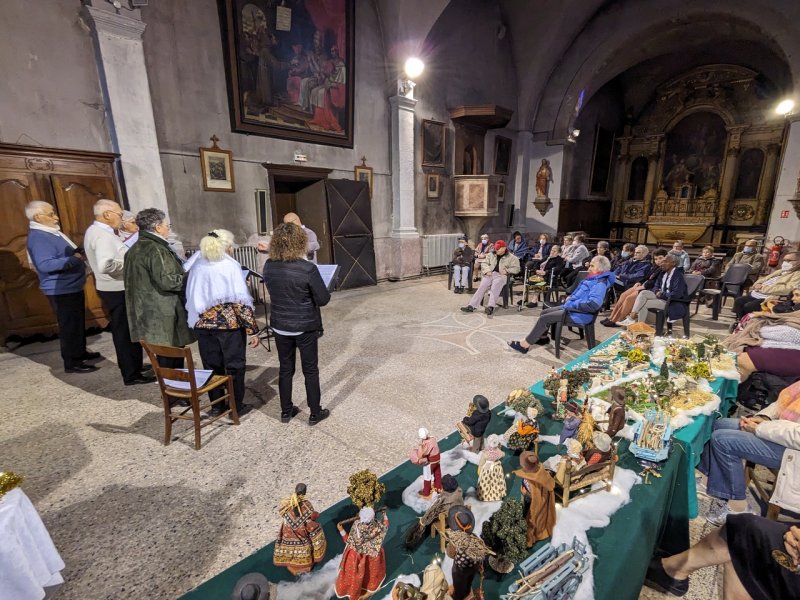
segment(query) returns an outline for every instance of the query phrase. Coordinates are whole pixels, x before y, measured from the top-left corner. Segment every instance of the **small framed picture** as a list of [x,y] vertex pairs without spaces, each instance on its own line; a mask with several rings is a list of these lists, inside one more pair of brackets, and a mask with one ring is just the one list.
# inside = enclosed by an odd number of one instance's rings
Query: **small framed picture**
[[495,153],[494,174],[508,175],[509,171],[512,145],[512,140],[498,135],[495,139]]
[[440,198],[440,176],[437,174],[427,174],[426,179],[426,195],[428,199],[436,199]]
[[354,168],[354,180],[364,182],[368,184],[370,198],[372,198],[373,188],[373,168],[366,166],[366,163],[361,165],[356,165]]
[[203,180],[203,187],[205,191],[235,192],[235,184],[232,161],[232,151],[220,149],[217,143],[218,139],[214,136],[211,139],[214,145],[209,148],[199,148]]
[[505,198],[506,186],[505,182],[499,182],[498,187],[497,198],[498,202],[503,202]]

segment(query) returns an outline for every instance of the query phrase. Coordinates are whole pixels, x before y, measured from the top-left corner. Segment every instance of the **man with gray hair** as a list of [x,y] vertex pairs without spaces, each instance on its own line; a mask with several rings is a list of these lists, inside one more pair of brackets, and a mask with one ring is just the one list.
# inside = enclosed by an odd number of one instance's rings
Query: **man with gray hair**
[[112,336],[119,368],[125,385],[131,385],[151,383],[155,381],[155,377],[143,375],[143,351],[138,341],[131,340],[125,303],[124,268],[124,259],[128,248],[116,234],[124,217],[123,210],[117,202],[107,199],[100,199],[95,204],[93,209],[95,220],[87,230],[84,239],[84,245],[88,261],[94,273],[96,289],[110,320],[109,326]]
[[533,344],[546,345],[550,341],[547,333],[550,327],[563,319],[566,311],[574,323],[582,325],[588,324],[593,318],[592,313],[596,313],[601,309],[607,292],[614,281],[614,274],[610,269],[610,262],[605,256],[595,256],[590,263],[587,277],[582,281],[571,295],[566,298],[563,305],[544,309],[532,330],[525,339],[518,341],[509,341],[509,347],[525,355]]
[[[194,342],[194,337],[188,325],[188,316],[185,306],[185,294],[186,272],[177,256],[169,247],[167,239],[171,227],[163,211],[150,207],[137,213],[136,221],[139,228],[139,240],[127,252],[124,263],[124,284],[128,321],[132,340],[143,340],[154,344],[181,347]],[[181,361],[162,361],[162,366],[176,368],[182,366]]]
[[649,258],[649,249],[644,244],[636,246],[631,259],[623,263],[614,271],[616,278],[615,284],[620,292],[645,279],[650,268],[651,262]]
[[25,213],[29,221],[29,231],[27,242],[29,261],[39,277],[40,289],[48,300],[57,318],[61,353],[66,373],[90,373],[98,368],[84,361],[101,358],[99,352],[87,352],[85,329],[85,300],[84,287],[86,279],[85,259],[81,249],[61,231],[59,219],[52,205],[44,201],[34,200],[26,205]]
[[[650,308],[663,309],[667,308],[667,322],[671,323],[683,318],[688,311],[687,294],[687,286],[684,276],[683,268],[679,266],[679,258],[670,251],[661,263],[662,272],[658,277],[652,290],[643,290],[638,294],[632,309],[631,315],[638,315],[638,321],[644,323],[647,318]],[[628,327],[637,321],[630,316],[619,324]],[[667,303],[671,300],[683,300],[683,302],[673,302]]]
[[128,210],[124,210],[120,226],[118,230],[118,235],[129,249],[138,239],[138,233],[139,229],[136,223],[136,215]]

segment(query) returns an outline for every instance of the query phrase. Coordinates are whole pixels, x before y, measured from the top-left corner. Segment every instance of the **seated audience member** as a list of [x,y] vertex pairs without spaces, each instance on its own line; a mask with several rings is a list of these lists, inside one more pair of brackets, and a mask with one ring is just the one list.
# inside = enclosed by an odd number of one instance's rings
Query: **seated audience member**
[[612,270],[616,271],[621,265],[631,259],[636,247],[634,243],[625,243],[622,248],[618,255],[612,261]]
[[521,264],[523,265],[530,251],[529,245],[522,235],[519,231],[515,231],[512,236],[512,238],[508,245],[508,250],[517,257]]
[[676,240],[670,253],[676,257],[678,261],[677,266],[681,267],[686,272],[690,269],[691,263],[690,257],[684,248],[684,244],[682,240]]
[[540,264],[550,256],[550,250],[553,244],[551,244],[549,234],[543,233],[539,235],[538,241],[534,242],[530,247],[530,259],[526,266],[529,272],[532,272],[539,268]]
[[561,252],[561,247],[557,245],[551,245],[549,255],[540,263],[539,267],[534,273],[544,278],[545,282],[549,284],[555,272],[555,278],[563,269],[565,264],[564,259],[560,256]]
[[714,251],[713,246],[708,245],[703,248],[699,257],[694,260],[688,272],[696,275],[700,275],[706,278],[717,278],[722,274],[721,261],[713,257]]
[[476,292],[472,296],[468,305],[461,308],[462,312],[474,312],[480,304],[485,294],[489,290],[489,300],[485,311],[487,315],[492,316],[503,287],[506,283],[508,275],[518,274],[520,270],[519,260],[507,250],[504,240],[499,240],[494,243],[494,252],[487,255],[481,266],[482,270],[481,284]]
[[747,264],[750,268],[750,273],[745,283],[745,287],[750,287],[755,282],[764,266],[764,258],[762,254],[757,251],[757,241],[754,239],[750,239],[745,244],[742,251],[735,253],[731,260],[725,267],[725,273],[733,264]]
[[573,236],[569,235],[565,235],[562,239],[561,246],[562,251],[561,255],[567,263],[568,260],[574,252],[576,248],[573,244]]
[[564,257],[566,262],[574,269],[581,269],[586,258],[590,257],[590,253],[584,244],[584,237],[581,233],[574,236],[571,245],[572,245],[572,249],[568,256]]
[[[800,563],[800,528],[790,523],[776,522],[757,515],[732,515],[720,529],[714,529],[688,550],[666,558],[655,558],[651,561],[645,580],[645,585],[663,593],[682,597],[688,592],[690,576],[696,571],[705,567],[723,566],[723,599],[728,600],[738,600],[748,598],[759,600],[800,598],[800,577],[795,570]],[[777,562],[772,553],[776,551],[783,552],[788,558],[787,565]]]
[[746,315],[759,309],[764,300],[772,296],[788,296],[794,288],[800,286],[800,252],[791,252],[785,256],[780,269],[757,280],[753,285],[749,294],[735,299],[734,309],[738,321]]
[[781,301],[779,297],[772,297],[768,298],[762,303],[760,311],[755,311],[746,315],[734,325],[734,332],[739,332],[747,326],[751,319],[760,316],[772,314],[782,314],[789,313],[800,310],[800,287],[793,289],[791,296],[787,300]]
[[[706,518],[711,524],[719,526],[725,523],[726,515],[750,512],[745,494],[747,486],[743,461],[749,461],[771,469],[779,468],[787,450],[793,453],[788,459],[797,458],[800,447],[800,380],[782,390],[775,401],[754,416],[718,419],[715,423],[711,438],[704,448],[698,469],[708,476],[707,494],[715,500]],[[783,490],[793,495],[794,504],[800,504],[800,496],[795,486],[787,485]],[[787,468],[793,469],[795,465],[787,463]]]
[[601,256],[593,258],[589,266],[589,276],[579,284],[574,292],[566,298],[563,305],[544,309],[533,328],[526,338],[520,341],[512,341],[508,343],[511,348],[525,355],[533,344],[546,345],[550,341],[547,333],[551,325],[561,321],[566,311],[574,322],[580,324],[588,324],[592,319],[591,313],[599,311],[604,301],[607,290],[613,284],[614,274],[610,270],[610,262],[607,258]]
[[493,252],[494,246],[489,240],[488,234],[483,233],[480,238],[480,242],[474,250],[475,259],[474,270],[474,281],[478,281],[481,275],[481,266],[489,254]]
[[617,327],[620,322],[632,313],[634,303],[640,292],[644,290],[652,290],[659,276],[662,272],[660,267],[663,260],[667,253],[667,249],[659,248],[652,253],[653,261],[650,265],[643,281],[638,282],[621,294],[617,300],[609,317],[600,323],[608,327]]
[[[661,262],[661,271],[652,289],[640,291],[634,303],[630,316],[619,324],[628,326],[638,321],[642,323],[646,321],[650,308],[665,309],[669,300],[681,300],[687,297],[687,288],[682,267],[677,266],[677,259],[672,253],[668,253]],[[688,305],[684,302],[670,302],[667,317],[668,322],[678,321],[684,317],[688,309]]]
[[632,258],[621,264],[616,271],[614,271],[616,278],[615,285],[620,291],[631,287],[633,284],[641,282],[646,278],[652,264],[649,258],[649,249],[644,245],[640,245],[635,248]]
[[[742,382],[748,379],[752,373],[758,371],[765,372],[781,377],[800,377],[800,312],[793,311],[784,313],[754,313],[743,328],[726,339],[724,343],[729,350],[737,353],[737,364]],[[800,305],[793,303],[800,300],[800,288],[793,291],[792,308]],[[781,305],[781,311],[790,303],[788,302]]]
[[29,221],[29,231],[27,239],[27,249],[29,260],[39,279],[39,287],[47,299],[57,318],[61,356],[66,373],[87,373],[95,371],[97,367],[84,361],[99,359],[101,354],[87,351],[85,328],[85,297],[84,288],[87,275],[86,258],[83,250],[61,231],[60,221],[52,205],[44,201],[34,200],[25,205],[25,214]]
[[[252,408],[244,405],[247,336],[250,335],[250,347],[258,346],[258,326],[255,319],[253,301],[242,273],[241,265],[232,257],[234,236],[231,232],[223,229],[215,229],[200,240],[199,258],[195,259],[188,272],[186,292],[187,300],[188,324],[194,330],[204,368],[212,371],[217,375],[232,375],[236,411],[241,417]],[[211,416],[221,414],[227,408],[220,403],[211,408]],[[218,389],[210,392],[211,399],[216,399],[225,394],[224,390]]]
[[473,249],[468,245],[466,237],[459,237],[458,244],[452,255],[453,277],[454,293],[459,294],[464,293],[465,289],[469,286],[469,279],[470,267],[473,263],[474,255]]
[[599,241],[595,250],[593,253],[597,256],[604,256],[610,260],[611,260],[609,243],[606,241]]

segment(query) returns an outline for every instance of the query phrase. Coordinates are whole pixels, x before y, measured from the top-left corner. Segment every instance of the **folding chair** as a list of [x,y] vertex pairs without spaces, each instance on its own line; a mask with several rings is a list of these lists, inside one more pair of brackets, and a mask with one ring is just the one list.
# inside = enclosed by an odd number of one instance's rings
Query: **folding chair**
[[[207,382],[200,387],[196,385],[195,372],[191,349],[156,345],[140,340],[141,345],[147,353],[157,378],[161,392],[165,414],[165,429],[164,446],[171,443],[172,424],[178,420],[188,420],[193,422],[195,438],[195,450],[201,449],[201,429],[230,414],[235,425],[239,425],[239,419],[234,400],[232,377],[228,375],[212,375]],[[228,408],[219,415],[201,423],[200,412],[209,409],[220,402],[228,402]],[[183,358],[186,370],[161,367],[158,360],[159,357],[174,358]],[[200,404],[200,396],[224,386],[226,393],[213,401],[210,397],[207,404]],[[177,413],[172,412],[173,408],[171,398],[189,399],[190,405]],[[169,382],[185,382],[189,384],[189,390],[171,386]],[[175,407],[177,411],[181,407]],[[192,415],[187,414],[190,410]]]

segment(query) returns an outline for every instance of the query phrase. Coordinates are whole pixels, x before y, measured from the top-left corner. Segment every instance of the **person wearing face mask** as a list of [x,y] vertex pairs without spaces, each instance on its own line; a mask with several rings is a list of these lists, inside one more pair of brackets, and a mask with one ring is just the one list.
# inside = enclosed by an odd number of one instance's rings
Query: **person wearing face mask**
[[764,267],[764,258],[762,254],[757,251],[757,241],[754,239],[750,239],[745,244],[741,251],[736,253],[726,267],[725,272],[734,264],[747,264],[750,268],[750,274],[745,283],[745,287],[751,287]]
[[494,251],[494,245],[489,240],[488,234],[483,233],[480,238],[480,242],[474,251],[475,257],[474,271],[475,275],[473,280],[477,282],[480,278],[482,270],[481,266],[488,255]]
[[622,248],[621,252],[612,260],[612,270],[616,271],[620,266],[629,260],[632,256],[636,246],[632,243],[625,243]]
[[615,285],[618,291],[623,291],[644,280],[648,274],[652,263],[649,259],[649,249],[644,245],[640,245],[635,248],[632,258],[623,263],[614,271],[616,278]]
[[779,270],[762,277],[753,284],[750,294],[737,298],[734,302],[734,309],[738,322],[747,314],[759,310],[763,301],[772,296],[785,296],[791,294],[793,289],[800,284],[800,252],[795,251],[785,255]]
[[461,308],[462,312],[474,312],[480,304],[485,294],[489,290],[489,300],[485,311],[488,317],[492,315],[497,304],[497,300],[503,287],[506,283],[508,275],[513,275],[520,272],[519,260],[507,250],[506,243],[502,240],[498,240],[494,245],[494,253],[488,254],[482,265],[482,274],[481,283],[478,289],[472,296],[468,305]]
[[550,241],[549,235],[545,233],[539,235],[539,239],[530,246],[530,259],[526,265],[529,272],[533,272],[540,268],[542,262],[546,260],[550,255],[550,251],[553,245]]
[[453,253],[452,260],[453,271],[454,293],[459,294],[464,293],[465,289],[469,284],[469,279],[470,265],[472,264],[474,256],[474,251],[467,243],[466,237],[461,236],[458,241],[458,245]]

